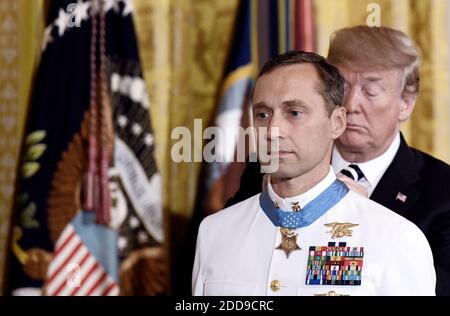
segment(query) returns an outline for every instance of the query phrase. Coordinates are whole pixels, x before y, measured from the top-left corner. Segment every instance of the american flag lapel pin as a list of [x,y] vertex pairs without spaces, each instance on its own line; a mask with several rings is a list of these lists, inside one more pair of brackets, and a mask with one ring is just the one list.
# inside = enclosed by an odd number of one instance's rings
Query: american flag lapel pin
[[396,200],[398,200],[404,203],[406,202],[407,196],[400,192],[399,191],[396,197]]

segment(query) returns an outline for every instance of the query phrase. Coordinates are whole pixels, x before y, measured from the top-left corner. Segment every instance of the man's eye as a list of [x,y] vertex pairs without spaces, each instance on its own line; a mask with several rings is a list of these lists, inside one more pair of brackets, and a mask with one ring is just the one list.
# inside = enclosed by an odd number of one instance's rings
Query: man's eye
[[256,116],[258,119],[265,119],[269,117],[269,114],[265,112],[259,112],[261,113],[257,113]]
[[366,95],[370,97],[374,97],[378,96],[379,93],[377,93],[366,91]]
[[380,94],[381,93],[381,89],[377,86],[369,86],[364,88],[364,93],[370,97],[374,97]]
[[302,112],[298,111],[291,111],[290,114],[291,112],[291,116],[296,117],[300,117],[302,114]]

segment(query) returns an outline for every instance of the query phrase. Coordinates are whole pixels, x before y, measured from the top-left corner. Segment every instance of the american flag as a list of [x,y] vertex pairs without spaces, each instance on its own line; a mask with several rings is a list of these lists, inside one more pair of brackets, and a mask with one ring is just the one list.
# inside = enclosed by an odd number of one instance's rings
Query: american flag
[[399,191],[396,197],[396,200],[399,200],[404,203],[406,202],[407,196],[403,194],[400,192]]
[[[116,254],[110,251],[116,245],[117,240],[114,233],[107,228],[95,224],[94,221],[95,214],[88,212],[79,212],[75,218],[66,228],[61,235],[56,244],[54,253],[47,272],[48,277],[45,289],[46,295],[53,296],[111,296],[118,295],[119,289],[117,278]],[[104,250],[109,243],[109,251]]]

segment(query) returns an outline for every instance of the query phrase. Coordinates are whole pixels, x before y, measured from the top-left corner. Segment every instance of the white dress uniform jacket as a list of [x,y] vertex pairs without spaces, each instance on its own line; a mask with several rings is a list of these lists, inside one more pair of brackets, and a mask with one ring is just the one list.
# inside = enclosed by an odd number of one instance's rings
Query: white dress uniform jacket
[[[432,255],[428,242],[422,232],[412,223],[386,208],[353,192],[349,191],[340,201],[311,224],[294,230],[297,235],[297,244],[301,249],[292,251],[288,259],[283,250],[277,249],[283,239],[279,227],[275,226],[262,209],[260,205],[260,194],[205,218],[199,228],[193,274],[193,295],[233,296],[298,295],[435,295],[435,274]],[[362,268],[359,266],[360,285],[306,284],[307,274],[311,272],[312,256],[327,250],[330,242],[355,250],[362,250]],[[268,191],[270,199],[285,211],[292,211],[291,204],[297,202],[302,207],[309,203],[334,182],[336,178],[331,166],[328,175],[319,183],[306,193],[295,197],[282,199],[273,191],[269,180]],[[328,269],[333,270],[333,263],[328,263]]]

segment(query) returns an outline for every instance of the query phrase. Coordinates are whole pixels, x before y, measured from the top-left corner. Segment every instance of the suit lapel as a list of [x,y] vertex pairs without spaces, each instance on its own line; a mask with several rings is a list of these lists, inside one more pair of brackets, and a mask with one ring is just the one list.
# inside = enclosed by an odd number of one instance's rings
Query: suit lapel
[[[420,191],[416,184],[420,179],[419,172],[422,163],[407,144],[402,135],[401,136],[401,143],[398,151],[392,162],[377,185],[370,198],[371,199],[403,216],[407,211],[415,202],[420,195]],[[402,196],[406,198],[402,202]]]

